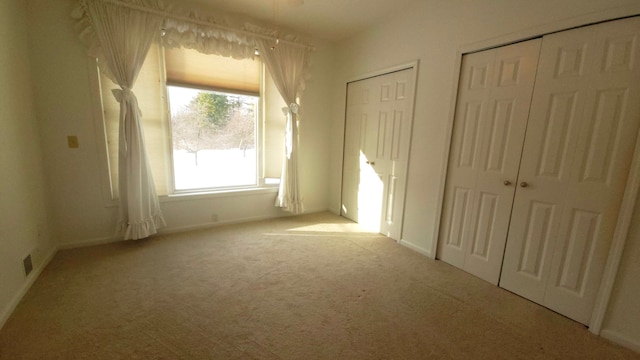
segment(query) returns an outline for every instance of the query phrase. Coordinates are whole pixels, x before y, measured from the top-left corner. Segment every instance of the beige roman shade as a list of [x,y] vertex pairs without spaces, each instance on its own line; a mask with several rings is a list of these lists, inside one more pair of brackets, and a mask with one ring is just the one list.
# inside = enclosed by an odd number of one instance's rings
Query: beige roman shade
[[259,61],[248,59],[239,60],[221,56],[204,54],[192,49],[178,48],[165,49],[166,80],[168,85],[186,85],[193,87],[254,95],[260,95],[260,73],[261,65]]

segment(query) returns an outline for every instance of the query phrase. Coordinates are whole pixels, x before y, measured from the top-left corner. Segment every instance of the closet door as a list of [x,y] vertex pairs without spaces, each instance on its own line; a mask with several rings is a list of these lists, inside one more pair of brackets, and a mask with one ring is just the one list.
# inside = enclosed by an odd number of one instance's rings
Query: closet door
[[414,67],[374,77],[349,83],[347,89],[347,102],[341,214],[372,230],[377,231],[396,240],[400,240],[404,205],[406,177],[410,146],[414,95]]
[[589,322],[614,231],[640,121],[640,20],[626,19],[544,36],[519,176],[500,283],[505,288],[585,324]]
[[537,39],[467,55],[462,58],[462,68],[445,191],[441,228],[438,251],[438,258],[493,283],[498,283],[518,170],[535,76],[541,40]]

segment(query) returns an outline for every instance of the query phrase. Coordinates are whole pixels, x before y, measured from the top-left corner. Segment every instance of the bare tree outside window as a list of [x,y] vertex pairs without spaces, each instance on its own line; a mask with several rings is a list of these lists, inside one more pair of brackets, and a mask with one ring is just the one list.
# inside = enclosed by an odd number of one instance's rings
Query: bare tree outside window
[[[184,189],[247,185],[256,182],[256,126],[258,98],[253,96],[199,90],[170,86],[170,102],[172,110],[172,130],[174,154],[174,170],[176,177],[176,189]],[[191,164],[186,164],[188,155],[192,156]],[[178,178],[185,179],[190,185],[177,180]]]

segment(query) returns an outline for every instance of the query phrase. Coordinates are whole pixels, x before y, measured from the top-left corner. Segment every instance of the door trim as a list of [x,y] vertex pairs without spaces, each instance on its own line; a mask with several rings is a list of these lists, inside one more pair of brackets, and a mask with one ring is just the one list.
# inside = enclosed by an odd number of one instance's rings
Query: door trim
[[[435,261],[436,257],[444,200],[444,190],[448,165],[455,112],[458,96],[458,90],[461,71],[462,55],[488,49],[543,36],[552,33],[589,25],[600,22],[613,21],[635,16],[640,16],[640,5],[629,5],[564,20],[510,34],[500,37],[462,46],[456,51],[453,77],[452,82],[457,85],[452,88],[452,92],[445,141],[445,151],[443,152],[441,172],[443,176],[440,182],[437,199],[436,218],[429,257]],[[600,334],[621,261],[636,203],[637,197],[640,192],[640,131],[637,137],[629,174],[625,188],[613,237],[603,275],[590,321],[588,327],[590,332],[596,335]]]
[[638,195],[640,191],[640,131],[637,137],[630,169],[614,233],[603,275],[589,325],[589,331],[595,334],[600,333],[617,274],[622,258],[624,248],[633,217]]
[[[376,70],[362,74],[358,75],[348,79],[345,83],[345,88],[349,83],[368,79],[369,78],[385,75],[391,73],[409,69],[413,67],[416,71],[415,77],[417,78],[417,72],[419,64],[419,60],[415,60],[410,62],[404,63],[389,67]],[[414,104],[415,107],[415,101]]]
[[413,127],[415,116],[416,97],[419,68],[419,59],[413,61],[396,65],[362,74],[349,79],[345,83],[345,111],[343,121],[343,141],[341,174],[340,195],[340,206],[339,213],[342,217],[342,211],[344,184],[344,157],[346,144],[347,106],[347,90],[349,83],[355,82],[404,70],[413,69],[413,96],[411,109],[412,113],[409,130],[410,134],[409,139],[409,150],[407,156],[407,166],[404,175],[404,187],[405,191],[401,200],[402,204],[401,211],[399,215],[400,229],[400,235],[397,242],[403,245],[413,249],[423,254],[427,253],[423,250],[411,246],[410,242],[403,239],[404,221],[409,168],[410,168],[411,152],[411,147],[413,136]]

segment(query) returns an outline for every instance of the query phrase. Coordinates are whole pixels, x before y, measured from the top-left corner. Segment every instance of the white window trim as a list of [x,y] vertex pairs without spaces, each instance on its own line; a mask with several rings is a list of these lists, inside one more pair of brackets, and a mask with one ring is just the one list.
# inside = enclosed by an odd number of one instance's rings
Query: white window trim
[[[265,110],[266,102],[264,94],[265,90],[265,76],[264,65],[262,63],[256,141],[256,148],[259,148],[257,161],[257,173],[256,185],[229,187],[209,188],[193,190],[176,190],[174,178],[172,145],[167,147],[168,151],[165,158],[172,163],[167,167],[168,190],[170,194],[158,196],[161,203],[235,196],[248,196],[269,193],[277,193],[279,186],[279,179],[269,179],[264,178],[266,157],[265,150],[265,133],[264,129],[266,122]],[[98,151],[98,157],[100,171],[102,200],[105,207],[117,207],[119,203],[117,198],[113,196],[113,184],[112,184],[102,97],[100,74],[96,59],[88,56],[89,79],[95,135]],[[164,48],[162,47],[160,59],[162,68],[165,69],[162,73],[162,82],[166,90],[166,70],[164,59]],[[172,144],[171,120],[167,126],[167,141]],[[167,95],[165,95],[165,110],[167,114],[167,119],[171,119]]]
[[[168,158],[170,162],[169,191],[169,196],[188,196],[202,194],[225,193],[237,193],[245,190],[249,191],[255,189],[259,189],[265,185],[263,177],[263,165],[261,159],[264,158],[264,143],[262,135],[264,131],[264,114],[263,107],[266,105],[264,101],[264,87],[263,80],[264,64],[261,64],[260,77],[261,77],[260,90],[259,94],[248,94],[241,92],[233,93],[224,89],[224,93],[254,96],[258,96],[258,106],[256,118],[256,149],[258,152],[256,155],[256,173],[255,184],[247,185],[190,189],[179,190],[175,186],[175,164],[173,156],[173,152],[171,150]],[[165,88],[165,92],[167,119],[169,119],[168,129],[169,133],[167,138],[171,146],[173,143],[173,131],[171,127],[172,122],[169,101],[168,86],[177,86],[194,89],[199,89],[205,91],[212,91],[223,92],[223,90],[219,90],[211,88],[204,88],[187,84],[173,85],[169,85],[166,80],[166,69],[164,61],[164,48],[163,48],[161,60],[161,64],[165,70],[162,75],[162,81]],[[172,146],[167,147],[172,149]]]
[[106,130],[104,120],[104,115],[99,68],[98,69],[97,59],[88,57],[88,62],[90,89],[96,142],[98,150],[98,160],[101,164],[100,168],[101,188],[102,198],[106,207],[114,206],[118,206],[118,199],[113,197],[113,192],[109,159],[108,154],[108,146],[106,136]]

